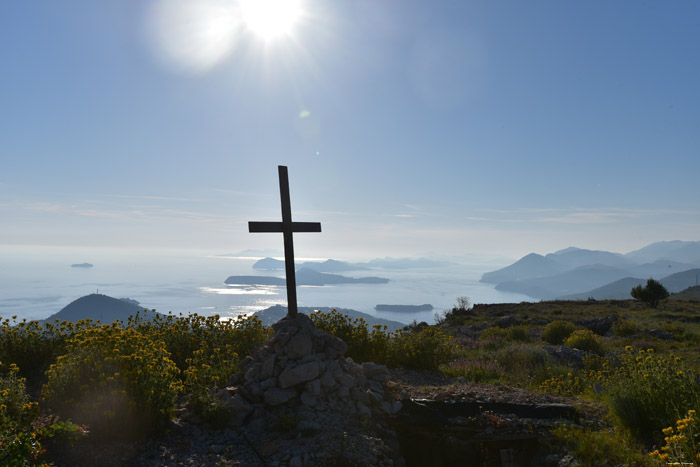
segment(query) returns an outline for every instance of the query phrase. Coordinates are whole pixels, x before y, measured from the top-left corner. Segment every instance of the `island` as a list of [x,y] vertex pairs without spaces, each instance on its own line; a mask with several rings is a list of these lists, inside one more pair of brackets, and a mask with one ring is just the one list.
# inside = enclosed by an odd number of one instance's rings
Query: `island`
[[71,267],[74,268],[90,268],[94,267],[94,265],[86,262],[87,263],[82,263],[72,264]]
[[[318,286],[348,284],[379,284],[388,283],[389,279],[378,277],[367,277],[353,278],[340,275],[324,273],[307,268],[300,268],[296,273],[296,282],[298,286]],[[230,276],[224,282],[229,285],[261,285],[282,286],[286,285],[286,279],[282,277],[268,276]]]
[[415,305],[395,305],[383,304],[379,304],[375,306],[375,310],[379,311],[398,312],[418,312],[431,311],[435,308],[431,304]]

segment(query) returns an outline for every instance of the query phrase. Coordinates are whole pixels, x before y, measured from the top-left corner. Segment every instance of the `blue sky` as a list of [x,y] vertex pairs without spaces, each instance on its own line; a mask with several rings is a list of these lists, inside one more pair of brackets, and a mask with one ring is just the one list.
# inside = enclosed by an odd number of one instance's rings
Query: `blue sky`
[[85,247],[204,249],[223,253],[255,248],[281,248],[281,237],[247,233],[247,220],[277,220],[280,213],[276,166],[289,165],[294,220],[322,222],[324,233],[296,235],[297,252],[303,255],[346,259],[397,256],[496,254],[517,257],[532,251],[544,253],[571,246],[626,252],[660,240],[699,240],[698,177],[700,166],[700,4],[695,1],[530,1],[302,0],[302,14],[288,35],[265,41],[240,19],[237,0],[195,0],[94,2],[73,0],[62,2],[5,2],[0,8],[0,105],[0,218],[0,245],[49,245]]

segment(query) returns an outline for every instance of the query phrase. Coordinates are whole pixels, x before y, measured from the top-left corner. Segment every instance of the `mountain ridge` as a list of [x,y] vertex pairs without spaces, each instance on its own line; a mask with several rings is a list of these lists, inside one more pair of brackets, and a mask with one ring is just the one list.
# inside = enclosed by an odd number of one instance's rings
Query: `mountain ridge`
[[521,293],[539,299],[552,299],[560,297],[578,297],[588,293],[599,294],[611,293],[615,287],[609,285],[623,279],[630,279],[668,277],[670,273],[681,272],[700,267],[700,241],[685,241],[676,240],[667,242],[657,242],[625,254],[596,250],[592,250],[570,247],[544,255],[533,253],[524,256],[509,266],[482,274],[480,282],[495,284],[497,290]]

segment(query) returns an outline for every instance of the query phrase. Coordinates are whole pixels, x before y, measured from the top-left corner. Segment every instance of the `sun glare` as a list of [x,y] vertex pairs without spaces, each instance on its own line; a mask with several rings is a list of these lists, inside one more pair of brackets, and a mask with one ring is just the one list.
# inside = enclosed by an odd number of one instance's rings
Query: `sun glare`
[[244,24],[256,34],[266,40],[270,40],[282,36],[291,34],[296,23],[302,14],[301,0],[240,0],[241,10]]

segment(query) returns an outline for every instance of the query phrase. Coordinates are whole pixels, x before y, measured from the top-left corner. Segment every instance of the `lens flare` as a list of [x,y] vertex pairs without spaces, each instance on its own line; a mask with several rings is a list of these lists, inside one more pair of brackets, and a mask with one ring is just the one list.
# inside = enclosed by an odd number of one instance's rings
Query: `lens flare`
[[241,0],[240,4],[243,21],[248,28],[266,40],[273,39],[277,37],[290,34],[301,16],[302,12],[301,4],[300,0]]

